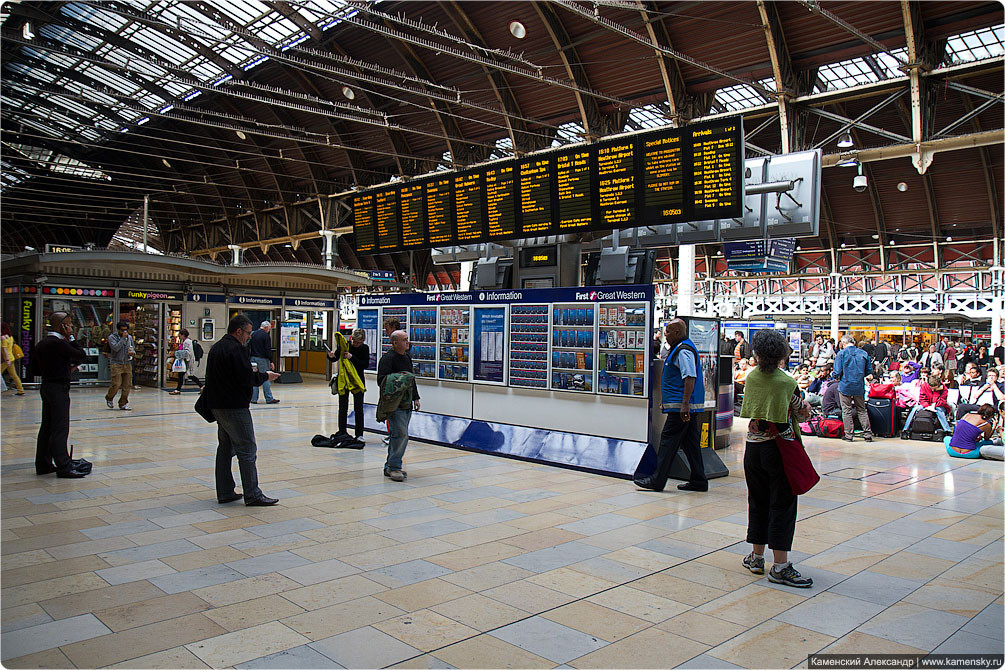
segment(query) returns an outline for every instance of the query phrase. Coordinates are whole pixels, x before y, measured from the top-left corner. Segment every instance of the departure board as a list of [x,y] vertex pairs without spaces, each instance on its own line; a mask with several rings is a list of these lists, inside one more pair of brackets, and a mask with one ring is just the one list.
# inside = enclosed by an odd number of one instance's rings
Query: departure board
[[743,201],[743,189],[742,174],[733,169],[736,164],[743,165],[743,141],[737,141],[735,124],[729,124],[716,128],[705,128],[692,130],[693,201],[694,205],[693,212],[695,219],[712,219],[726,216],[721,212],[730,211]]
[[520,211],[522,219],[521,231],[524,235],[535,236],[548,234],[552,227],[551,182],[551,157],[541,157],[536,159],[521,162],[519,167],[520,173]]
[[644,215],[643,220],[645,225],[654,225],[688,220],[684,213],[685,184],[684,179],[684,145],[681,134],[646,139],[643,145],[643,157],[642,172],[645,184],[644,193]]
[[517,233],[516,220],[516,197],[514,175],[514,165],[505,166],[485,170],[485,189],[487,213],[488,238],[504,239],[513,237]]
[[402,247],[412,249],[421,247],[426,244],[427,237],[426,230],[426,215],[422,184],[418,183],[401,187],[400,192],[401,223],[402,235]]
[[558,228],[561,233],[590,229],[593,223],[593,216],[590,161],[591,155],[589,148],[585,147],[577,152],[556,156],[556,173],[558,212]]
[[483,175],[479,172],[469,172],[454,177],[454,218],[456,226],[456,237],[458,244],[482,242],[485,235],[485,220],[482,212],[483,192]]
[[740,116],[677,128],[662,128],[604,139],[597,143],[552,149],[459,172],[443,172],[358,194],[352,198],[356,250],[362,254],[475,244],[510,239],[743,217],[744,135]]
[[377,250],[383,252],[392,251],[400,248],[400,231],[398,215],[398,193],[396,188],[386,191],[378,192],[375,197],[375,208],[377,239]]
[[597,153],[598,196],[599,216],[602,227],[611,228],[635,227],[635,162],[634,141],[627,140],[599,147]]
[[357,251],[365,253],[374,252],[376,245],[376,239],[374,227],[374,194],[359,195],[353,198],[353,216],[355,241]]
[[425,198],[428,234],[428,244],[432,246],[450,245],[454,237],[452,223],[453,195],[451,175],[431,180],[425,183]]

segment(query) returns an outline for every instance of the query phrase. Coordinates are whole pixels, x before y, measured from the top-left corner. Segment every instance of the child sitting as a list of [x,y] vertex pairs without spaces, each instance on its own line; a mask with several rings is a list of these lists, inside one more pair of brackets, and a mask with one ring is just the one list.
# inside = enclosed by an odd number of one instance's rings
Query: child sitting
[[918,412],[923,408],[935,412],[942,429],[947,432],[951,430],[946,413],[950,409],[947,400],[949,391],[944,387],[940,374],[931,374],[920,386],[918,403],[911,409],[904,426],[903,432],[909,434],[913,422]]

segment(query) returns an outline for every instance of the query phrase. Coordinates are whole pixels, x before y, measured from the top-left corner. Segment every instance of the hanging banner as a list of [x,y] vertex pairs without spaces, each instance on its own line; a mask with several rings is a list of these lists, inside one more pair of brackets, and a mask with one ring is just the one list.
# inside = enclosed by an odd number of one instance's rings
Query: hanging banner
[[34,324],[36,309],[36,298],[32,296],[21,296],[21,327],[18,339],[23,352],[23,358],[19,359],[21,380],[30,381],[33,377],[29,374],[31,358],[33,354],[34,330]]
[[300,351],[300,323],[296,322],[281,322],[279,347],[280,351],[280,357],[286,358],[293,357],[299,357]]

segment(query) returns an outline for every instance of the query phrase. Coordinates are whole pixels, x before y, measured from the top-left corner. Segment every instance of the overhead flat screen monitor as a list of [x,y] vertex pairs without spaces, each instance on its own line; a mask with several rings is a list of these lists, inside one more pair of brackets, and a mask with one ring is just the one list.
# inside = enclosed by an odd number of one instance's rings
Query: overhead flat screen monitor
[[479,244],[502,240],[690,222],[702,222],[743,217],[743,120],[733,117],[679,128],[664,128],[607,139],[597,143],[554,149],[459,172],[449,172],[363,193],[352,198],[356,246],[359,253],[384,253],[434,247]]

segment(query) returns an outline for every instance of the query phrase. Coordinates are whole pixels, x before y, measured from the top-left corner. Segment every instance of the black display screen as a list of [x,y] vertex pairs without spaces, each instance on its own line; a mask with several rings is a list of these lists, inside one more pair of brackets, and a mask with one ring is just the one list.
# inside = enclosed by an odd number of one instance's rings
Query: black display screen
[[378,253],[434,247],[477,244],[498,240],[742,217],[744,150],[742,118],[733,117],[679,128],[664,128],[605,140],[599,143],[542,152],[461,172],[449,172],[359,194],[352,198],[355,241],[359,253]]

